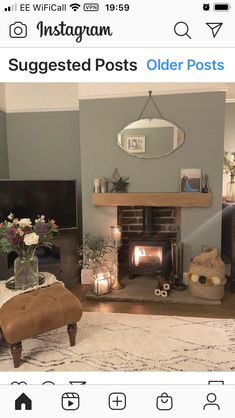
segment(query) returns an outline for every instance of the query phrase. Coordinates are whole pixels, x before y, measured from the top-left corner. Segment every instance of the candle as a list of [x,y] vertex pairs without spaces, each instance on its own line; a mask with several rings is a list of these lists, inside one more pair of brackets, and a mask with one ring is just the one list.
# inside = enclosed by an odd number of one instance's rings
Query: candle
[[97,295],[99,295],[104,294],[109,292],[109,279],[106,279],[103,274],[104,273],[98,273],[96,280],[95,278],[95,283],[94,290]]
[[101,180],[99,179],[94,179],[94,193],[100,193],[101,189]]
[[108,283],[106,279],[103,279],[105,280],[99,281],[99,293],[102,294],[107,293],[108,291]]
[[108,183],[106,179],[101,179],[101,184],[100,182],[101,186],[101,193],[106,193],[107,191],[107,187]]
[[115,227],[111,227],[112,229],[112,237],[114,241],[120,241],[121,239],[121,227],[119,226]]

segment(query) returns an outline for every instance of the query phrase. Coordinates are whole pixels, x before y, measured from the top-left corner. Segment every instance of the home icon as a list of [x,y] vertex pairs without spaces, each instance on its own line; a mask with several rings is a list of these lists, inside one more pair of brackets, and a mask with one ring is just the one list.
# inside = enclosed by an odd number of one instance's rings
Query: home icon
[[30,398],[24,393],[22,393],[15,401],[15,410],[23,410],[21,409],[28,410],[32,410],[32,402]]

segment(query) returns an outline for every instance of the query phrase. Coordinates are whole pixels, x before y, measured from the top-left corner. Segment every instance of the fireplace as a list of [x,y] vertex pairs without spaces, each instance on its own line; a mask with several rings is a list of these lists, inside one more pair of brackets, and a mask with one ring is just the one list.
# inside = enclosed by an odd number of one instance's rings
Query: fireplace
[[171,264],[170,253],[170,240],[159,240],[155,238],[149,237],[143,237],[142,239],[136,240],[130,240],[129,245],[129,278],[132,279],[136,276],[141,275],[153,275],[160,274],[166,277],[168,277]]
[[161,274],[165,276],[169,275],[171,271],[171,252],[172,242],[176,242],[180,240],[180,208],[174,207],[154,207],[127,206],[123,207],[118,207],[118,224],[122,226],[122,245],[119,252],[119,264],[122,270],[122,274],[128,274],[131,279],[139,275],[150,275]]

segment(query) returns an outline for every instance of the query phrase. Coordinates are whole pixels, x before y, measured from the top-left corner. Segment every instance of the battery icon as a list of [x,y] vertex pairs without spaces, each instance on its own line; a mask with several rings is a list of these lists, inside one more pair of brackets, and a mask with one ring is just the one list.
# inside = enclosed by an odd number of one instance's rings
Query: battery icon
[[225,11],[229,11],[231,7],[229,3],[214,3],[214,11],[221,11],[221,12]]

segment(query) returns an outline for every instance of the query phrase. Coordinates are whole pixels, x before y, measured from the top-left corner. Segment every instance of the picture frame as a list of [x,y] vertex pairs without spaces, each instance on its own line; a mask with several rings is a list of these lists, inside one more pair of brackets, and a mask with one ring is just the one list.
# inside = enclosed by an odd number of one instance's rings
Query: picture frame
[[201,169],[197,168],[185,168],[180,170],[180,191],[183,192],[201,192]]
[[128,153],[134,154],[141,153],[141,154],[145,153],[145,135],[126,135],[125,137],[126,149]]

